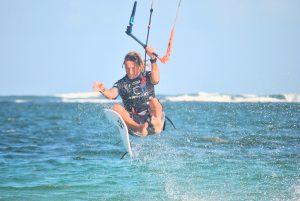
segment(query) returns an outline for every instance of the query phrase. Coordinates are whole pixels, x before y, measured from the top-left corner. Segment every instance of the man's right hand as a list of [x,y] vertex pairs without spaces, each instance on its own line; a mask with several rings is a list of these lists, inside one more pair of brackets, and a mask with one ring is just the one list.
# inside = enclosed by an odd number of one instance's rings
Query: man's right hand
[[101,93],[105,91],[105,87],[103,83],[95,81],[93,87],[94,91],[96,91],[101,92]]

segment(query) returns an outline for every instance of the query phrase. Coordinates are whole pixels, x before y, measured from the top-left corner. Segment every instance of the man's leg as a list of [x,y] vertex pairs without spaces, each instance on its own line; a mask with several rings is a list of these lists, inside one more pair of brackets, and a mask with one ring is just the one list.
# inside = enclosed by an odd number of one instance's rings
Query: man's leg
[[162,106],[160,102],[159,102],[157,98],[154,98],[150,100],[149,104],[149,108],[151,119],[151,124],[152,124],[154,128],[154,132],[157,133],[161,133],[162,129],[162,124],[165,122],[162,122],[162,114],[163,116]]
[[133,119],[131,119],[129,114],[122,105],[118,104],[116,104],[112,107],[112,111],[113,110],[119,114],[123,119],[127,126],[128,127],[135,130],[140,133],[144,136],[148,135],[148,129],[147,131],[148,125],[148,123],[140,124],[136,123]]

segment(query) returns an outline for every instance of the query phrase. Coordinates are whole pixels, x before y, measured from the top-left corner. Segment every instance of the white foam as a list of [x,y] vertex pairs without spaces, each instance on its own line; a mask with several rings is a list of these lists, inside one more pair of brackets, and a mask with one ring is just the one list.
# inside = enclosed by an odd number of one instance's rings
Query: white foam
[[300,102],[300,94],[284,94],[285,98],[286,98],[287,102]]
[[54,96],[67,99],[72,99],[87,98],[93,98],[98,97],[100,96],[99,92],[83,92],[79,93],[72,93],[58,94]]
[[179,102],[184,101],[208,102],[300,102],[300,94],[284,94],[277,96],[279,97],[273,96],[260,96],[252,94],[236,95],[225,95],[227,94],[212,93],[200,92],[196,95],[188,95],[170,96],[166,97],[166,100],[169,101]]
[[299,201],[300,201],[300,185],[295,185],[294,188],[294,194],[293,192],[294,196],[294,199],[292,200]]
[[[260,102],[279,102],[300,103],[300,94],[287,94],[269,95],[261,96],[253,94],[234,95],[226,94],[215,93],[199,92],[198,94],[192,95],[188,94],[175,96],[168,96],[160,101],[163,101],[181,102],[185,101],[190,102],[231,102],[235,103],[242,102],[253,102],[251,103]],[[109,100],[104,97],[98,92],[83,92],[79,93],[72,93],[58,94],[54,96],[61,98],[62,102],[79,103],[101,103],[120,102],[120,100]]]
[[69,103],[109,103],[120,102],[119,100],[115,100],[101,99],[75,99],[77,98],[73,99],[75,98],[70,99],[66,98],[64,98],[63,97],[62,102]]
[[27,100],[17,99],[13,101],[16,103],[25,103],[30,101]]
[[120,102],[120,100],[109,100],[107,99],[102,95],[98,92],[82,92],[78,93],[72,93],[58,94],[54,96],[57,97],[61,98],[61,101],[67,103],[107,103]]

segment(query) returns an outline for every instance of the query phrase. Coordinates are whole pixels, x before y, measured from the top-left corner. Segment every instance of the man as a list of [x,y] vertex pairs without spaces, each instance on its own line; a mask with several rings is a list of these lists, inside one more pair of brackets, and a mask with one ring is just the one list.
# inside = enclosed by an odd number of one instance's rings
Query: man
[[164,115],[162,106],[155,96],[154,85],[158,84],[160,79],[160,75],[156,57],[152,54],[156,51],[151,47],[147,47],[146,50],[147,55],[150,56],[151,67],[151,71],[146,71],[144,74],[144,63],[140,55],[136,52],[130,52],[125,56],[123,65],[125,65],[126,75],[116,83],[114,85],[111,89],[107,90],[102,82],[94,82],[94,90],[99,91],[104,96],[109,99],[115,99],[120,95],[122,99],[124,107],[120,104],[116,104],[111,108],[115,111],[120,114],[129,129],[139,133],[145,136],[152,133],[160,133],[162,130]]

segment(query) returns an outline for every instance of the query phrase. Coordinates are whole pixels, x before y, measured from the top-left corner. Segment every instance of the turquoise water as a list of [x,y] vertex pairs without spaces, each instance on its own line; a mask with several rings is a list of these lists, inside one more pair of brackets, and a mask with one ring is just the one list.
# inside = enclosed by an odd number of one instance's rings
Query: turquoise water
[[126,157],[121,161],[120,158],[124,152],[117,129],[104,118],[103,109],[111,107],[112,103],[67,103],[56,97],[1,97],[0,105],[0,200],[192,200],[205,200],[209,201],[222,200],[300,200],[300,103],[223,103],[201,102],[179,102],[163,101],[166,113],[175,123],[177,131],[168,124],[167,129],[163,134],[142,138],[132,138],[132,144],[135,156],[133,159]]

